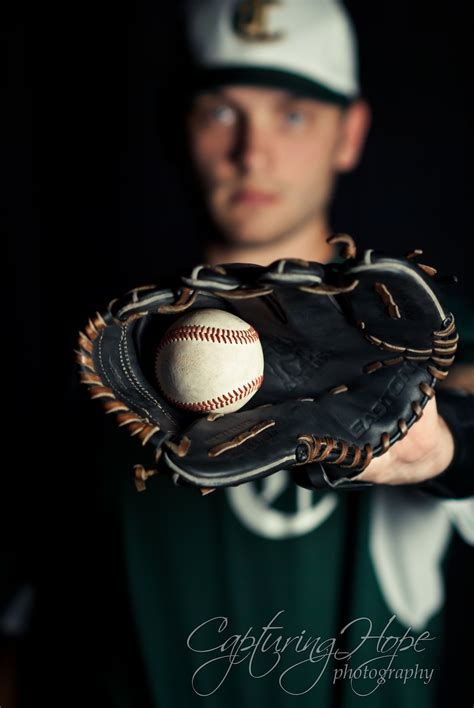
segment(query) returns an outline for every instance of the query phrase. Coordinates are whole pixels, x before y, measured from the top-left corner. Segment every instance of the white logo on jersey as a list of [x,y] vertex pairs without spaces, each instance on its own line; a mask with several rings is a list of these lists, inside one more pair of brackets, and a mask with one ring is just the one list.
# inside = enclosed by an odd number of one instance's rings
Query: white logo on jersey
[[[241,523],[256,534],[270,539],[283,539],[303,535],[315,529],[327,519],[337,506],[337,495],[332,492],[322,494],[318,491],[308,490],[295,484],[286,470],[282,470],[263,479],[261,489],[253,481],[239,486],[226,488],[227,499],[231,508]],[[294,493],[294,512],[285,512],[271,506],[286,490],[291,487]]]

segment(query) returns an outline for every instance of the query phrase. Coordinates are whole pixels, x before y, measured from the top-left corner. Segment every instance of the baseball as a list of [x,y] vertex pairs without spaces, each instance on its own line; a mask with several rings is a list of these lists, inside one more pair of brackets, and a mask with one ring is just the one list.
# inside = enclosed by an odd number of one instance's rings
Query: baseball
[[201,309],[192,312],[176,320],[163,336],[158,349],[156,360],[156,374],[161,391],[168,400],[178,407],[198,413],[230,413],[238,410],[255,394],[262,384],[264,363],[262,349],[258,334],[251,325],[235,315],[216,309]]

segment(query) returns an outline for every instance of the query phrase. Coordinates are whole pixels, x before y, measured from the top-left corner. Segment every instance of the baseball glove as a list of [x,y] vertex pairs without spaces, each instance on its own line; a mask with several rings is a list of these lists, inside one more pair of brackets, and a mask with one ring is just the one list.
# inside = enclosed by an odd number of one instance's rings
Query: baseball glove
[[[80,336],[77,355],[81,378],[92,398],[102,400],[105,410],[152,452],[151,464],[143,459],[135,467],[136,488],[143,489],[147,478],[160,469],[170,472],[175,483],[197,486],[204,492],[223,486],[232,486],[290,468],[299,484],[315,487],[349,488],[368,484],[350,481],[376,456],[384,454],[422,415],[425,404],[434,396],[436,383],[446,377],[454,358],[458,338],[453,315],[445,310],[436,283],[436,270],[417,262],[420,250],[403,257],[391,257],[369,250],[358,259],[352,237],[340,234],[329,240],[343,244],[341,262],[326,265],[294,259],[279,260],[268,267],[251,265],[199,266],[169,288],[141,287],[112,302],[104,314],[95,313]],[[264,354],[264,384],[240,411],[219,416],[219,410],[205,417],[175,407],[163,397],[156,381],[154,364],[159,341],[166,330],[182,314],[199,308],[217,308],[231,312],[251,324],[259,334]]]

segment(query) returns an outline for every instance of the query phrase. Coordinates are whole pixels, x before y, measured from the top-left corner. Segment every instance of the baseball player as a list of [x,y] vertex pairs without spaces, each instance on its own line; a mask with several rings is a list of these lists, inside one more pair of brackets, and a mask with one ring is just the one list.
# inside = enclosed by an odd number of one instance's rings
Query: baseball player
[[[97,542],[103,551],[105,583],[121,587],[117,597],[110,591],[99,609],[107,631],[99,630],[100,682],[111,706],[216,706],[319,706],[326,708],[445,705],[446,683],[455,680],[447,667],[446,578],[450,572],[458,583],[467,569],[450,565],[454,543],[474,543],[474,487],[468,461],[469,434],[473,424],[472,369],[467,365],[450,373],[460,393],[441,389],[458,341],[453,318],[415,253],[410,261],[378,261],[376,256],[356,254],[356,244],[347,236],[333,238],[328,212],[337,176],[356,167],[370,124],[370,109],[360,94],[355,30],[342,4],[333,0],[199,0],[187,8],[189,38],[195,61],[187,123],[191,159],[216,231],[202,253],[207,270],[192,273],[176,300],[169,291],[135,292],[113,307],[110,319],[95,318],[79,339],[83,381],[145,445],[158,437],[169,445],[162,456],[173,475],[156,474],[139,464],[135,443],[108,428],[105,447],[94,460],[104,477],[107,529]],[[244,443],[234,414],[200,424],[165,441],[163,422],[154,426],[138,414],[133,392],[148,395],[145,363],[126,362],[125,329],[116,322],[131,315],[130,343],[147,341],[145,310],[150,299],[180,311],[196,293],[208,306],[231,289],[242,297],[231,306],[259,319],[273,393],[272,410],[258,408]],[[377,395],[358,417],[356,413],[365,393],[354,397],[343,379],[335,381],[310,334],[319,310],[334,309],[324,336],[346,307],[356,314],[371,301],[363,285],[369,268],[382,269],[388,280],[377,279],[377,314],[390,334],[403,312],[415,307],[416,317],[401,329],[415,340],[426,313],[430,346],[390,344],[388,340],[363,341],[367,391],[400,366],[396,393]],[[398,431],[362,446],[337,437],[349,415],[358,435],[390,416]],[[294,470],[279,464],[284,426],[304,428],[305,420],[313,421],[309,436],[299,436]],[[347,362],[341,369],[347,377],[354,333],[348,324],[342,338],[332,332],[332,358]],[[331,394],[318,405],[308,395],[307,372],[319,370],[331,381]],[[231,451],[209,461],[207,437],[199,432],[211,428],[228,433]],[[394,415],[400,391],[415,378],[418,398],[411,402],[410,417]],[[298,405],[290,411],[278,402],[298,386]],[[256,314],[269,289],[273,289],[274,307],[263,315]],[[207,475],[197,484],[197,452],[203,448]],[[314,421],[324,418],[333,437],[317,438]],[[203,497],[195,487],[209,491],[214,474],[221,488]],[[375,345],[381,360],[365,359],[367,348]],[[126,473],[134,464],[139,495]],[[470,340],[461,318],[457,324],[462,340]],[[274,421],[274,430],[259,427],[264,417]],[[409,282],[417,295],[403,300]],[[277,326],[282,329],[277,342],[270,343]],[[299,318],[305,306],[315,317]],[[271,474],[255,474],[266,465]]]

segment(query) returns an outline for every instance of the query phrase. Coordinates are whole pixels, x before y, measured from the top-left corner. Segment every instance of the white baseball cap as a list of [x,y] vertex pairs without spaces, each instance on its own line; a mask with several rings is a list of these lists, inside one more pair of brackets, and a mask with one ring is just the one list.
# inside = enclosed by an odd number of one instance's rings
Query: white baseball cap
[[190,0],[187,5],[186,20],[191,50],[197,70],[195,79],[197,88],[203,89],[222,84],[248,84],[281,87],[315,98],[344,105],[358,96],[359,90],[356,33],[345,8],[339,0]]

